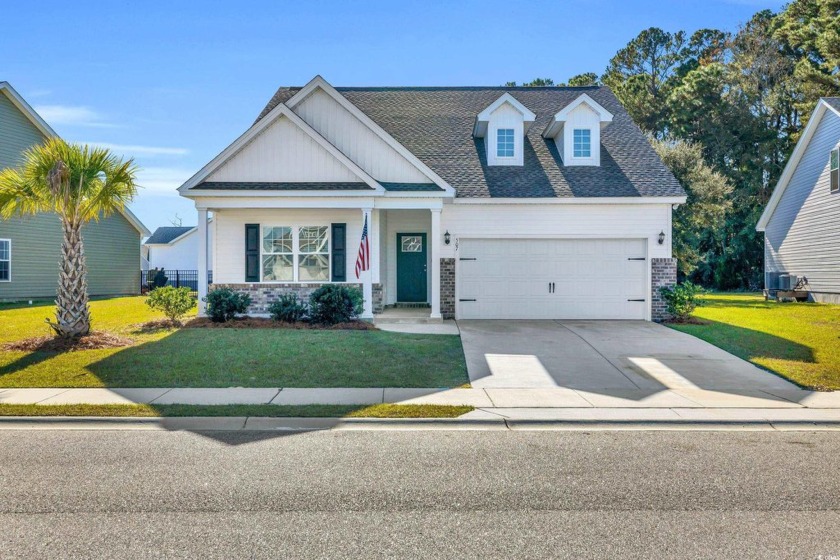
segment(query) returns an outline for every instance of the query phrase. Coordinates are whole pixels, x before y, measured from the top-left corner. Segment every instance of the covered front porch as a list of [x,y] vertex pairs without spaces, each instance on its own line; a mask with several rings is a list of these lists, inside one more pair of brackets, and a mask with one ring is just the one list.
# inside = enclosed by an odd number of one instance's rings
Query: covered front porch
[[[259,208],[245,200],[202,200],[198,208],[198,226],[199,244],[198,271],[206,271],[211,250],[214,263],[214,287],[227,286],[250,295],[253,302],[248,314],[266,315],[268,306],[284,293],[295,293],[304,298],[321,285],[329,283],[357,285],[365,295],[362,318],[369,319],[390,309],[411,309],[413,314],[422,314],[433,320],[441,319],[440,277],[441,247],[445,240],[441,227],[442,200],[438,198],[416,199],[306,199],[261,200]],[[368,258],[359,258],[365,223]],[[207,281],[198,283],[199,301],[208,293]],[[215,223],[211,233],[206,225],[211,212]],[[204,313],[204,302],[200,302],[200,312]]]

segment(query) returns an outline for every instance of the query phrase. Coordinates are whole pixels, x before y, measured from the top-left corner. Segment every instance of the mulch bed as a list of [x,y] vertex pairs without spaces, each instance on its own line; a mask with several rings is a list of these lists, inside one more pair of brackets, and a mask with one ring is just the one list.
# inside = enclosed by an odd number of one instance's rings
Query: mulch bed
[[144,334],[154,333],[161,330],[165,330],[183,327],[182,323],[175,321],[171,321],[168,319],[158,319],[135,325],[136,328],[135,333]]
[[694,325],[707,325],[708,322],[695,317],[689,317],[684,319],[673,318],[665,322],[671,324]]
[[268,318],[256,318],[246,317],[236,318],[230,321],[222,323],[213,322],[207,317],[192,319],[183,325],[187,328],[222,328],[245,329],[281,329],[304,330],[376,330],[375,326],[371,323],[363,321],[354,321],[329,325],[314,324],[306,322],[296,322],[292,323],[276,321]]
[[125,347],[133,344],[134,340],[105,332],[92,332],[87,335],[75,338],[62,338],[54,336],[48,336],[36,337],[8,343],[3,346],[4,350],[33,352],[37,351],[44,352],[70,352],[75,351]]

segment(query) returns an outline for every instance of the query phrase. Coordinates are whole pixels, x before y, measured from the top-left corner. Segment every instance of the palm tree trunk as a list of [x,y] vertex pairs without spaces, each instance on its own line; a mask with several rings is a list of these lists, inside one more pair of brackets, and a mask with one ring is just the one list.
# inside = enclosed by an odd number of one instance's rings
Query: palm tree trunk
[[90,332],[90,321],[86,275],[86,266],[83,241],[81,231],[82,224],[76,221],[62,220],[63,227],[62,257],[59,264],[60,268],[59,281],[56,302],[56,323],[48,322],[59,336],[70,337],[84,336]]

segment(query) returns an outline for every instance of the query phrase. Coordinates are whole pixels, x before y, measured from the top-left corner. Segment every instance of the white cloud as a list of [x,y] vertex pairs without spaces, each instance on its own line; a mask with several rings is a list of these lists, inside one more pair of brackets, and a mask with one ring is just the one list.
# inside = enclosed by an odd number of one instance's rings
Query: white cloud
[[88,107],[82,106],[50,105],[42,105],[34,107],[35,111],[46,121],[52,125],[62,125],[96,127],[113,127],[114,125],[106,122],[102,115]]
[[139,193],[141,197],[144,193],[155,194],[170,194],[176,197],[178,188],[194,174],[194,170],[182,168],[160,167],[151,167],[141,168],[137,178],[137,184],[142,187]]
[[82,142],[80,143],[93,145],[107,149],[127,156],[140,155],[152,156],[159,155],[165,155],[176,156],[189,154],[189,150],[182,148],[163,147],[155,146],[129,145],[95,142]]

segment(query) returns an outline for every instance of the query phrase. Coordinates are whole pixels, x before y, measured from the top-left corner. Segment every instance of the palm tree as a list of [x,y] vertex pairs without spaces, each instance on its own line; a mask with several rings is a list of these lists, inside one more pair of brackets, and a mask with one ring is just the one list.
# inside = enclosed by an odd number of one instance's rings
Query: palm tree
[[135,181],[137,169],[132,158],[125,162],[106,149],[68,143],[58,138],[50,138],[42,144],[34,146],[24,152],[23,161],[19,168],[0,171],[0,216],[4,219],[43,212],[55,212],[61,220],[63,233],[56,305],[56,322],[46,320],[58,336],[77,337],[90,333],[90,319],[86,278],[87,272],[81,227],[86,223],[107,216],[124,208],[137,192]]

